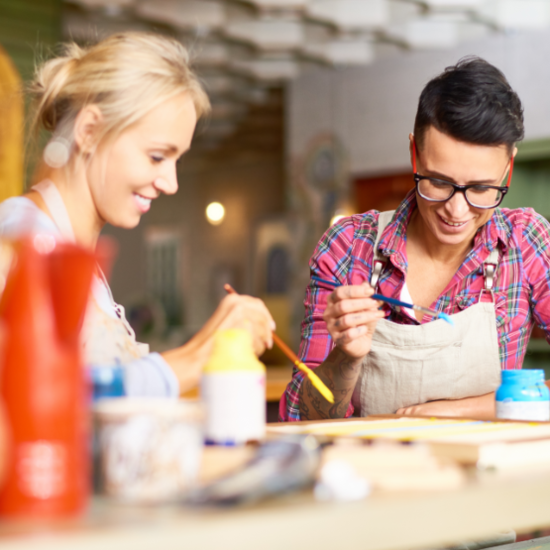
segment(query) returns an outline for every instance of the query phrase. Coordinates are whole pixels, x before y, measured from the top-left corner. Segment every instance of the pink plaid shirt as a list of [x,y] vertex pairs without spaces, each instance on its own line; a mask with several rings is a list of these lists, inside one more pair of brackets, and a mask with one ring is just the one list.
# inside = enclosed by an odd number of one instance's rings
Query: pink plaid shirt
[[[535,322],[546,332],[546,338],[550,342],[550,223],[531,209],[516,209],[496,208],[490,220],[475,235],[473,248],[443,292],[430,307],[448,314],[455,314],[477,302],[484,284],[483,263],[493,249],[498,246],[499,257],[494,284],[494,294],[501,369],[520,369],[522,365],[531,331]],[[356,284],[370,280],[373,260],[373,248],[377,233],[379,213],[375,210],[343,219],[329,228],[318,244],[310,261],[311,274],[343,285]],[[399,299],[407,271],[406,238],[407,225],[416,206],[416,196],[413,190],[399,207],[393,220],[384,230],[378,246],[380,252],[388,258],[379,280],[378,289],[381,294]],[[322,317],[331,290],[311,279],[307,288],[304,302],[305,314],[301,329],[300,359],[311,368],[316,368],[325,360],[334,346]],[[293,378],[280,400],[280,421],[300,421],[299,394],[304,375],[295,369]],[[419,324],[416,320],[384,304],[388,319],[399,324]],[[350,404],[346,416],[352,416],[354,406]],[[483,293],[483,301],[491,299],[489,293]],[[425,316],[421,323],[431,322],[432,318]]]

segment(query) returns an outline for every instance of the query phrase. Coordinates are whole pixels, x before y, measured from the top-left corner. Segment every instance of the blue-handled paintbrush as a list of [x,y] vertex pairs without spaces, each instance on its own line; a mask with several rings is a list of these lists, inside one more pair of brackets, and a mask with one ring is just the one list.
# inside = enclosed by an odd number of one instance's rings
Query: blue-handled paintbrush
[[[419,311],[432,317],[441,319],[454,326],[454,323],[452,319],[448,314],[413,304],[406,303],[399,300],[375,293],[369,298],[379,301],[385,302],[392,305],[403,307]],[[329,286],[335,288],[343,285],[312,275],[311,279]]]

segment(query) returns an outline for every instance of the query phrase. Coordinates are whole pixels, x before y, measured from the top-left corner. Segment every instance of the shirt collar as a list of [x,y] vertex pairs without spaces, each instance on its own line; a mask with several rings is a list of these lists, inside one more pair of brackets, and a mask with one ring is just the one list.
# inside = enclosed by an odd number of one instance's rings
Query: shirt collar
[[496,208],[493,214],[487,223],[479,229],[474,241],[474,248],[481,245],[485,245],[491,252],[500,242],[502,248],[505,249],[509,246],[514,247],[512,236],[513,229],[510,221],[503,214],[501,208]]
[[[386,227],[382,233],[378,246],[379,253],[389,258],[395,254],[399,254],[404,258],[406,258],[404,251],[406,240],[406,232],[409,221],[417,205],[415,189],[412,189],[405,198],[396,210],[391,221]],[[481,246],[486,246],[490,252],[497,246],[499,241],[505,250],[511,243],[512,229],[511,224],[502,213],[501,208],[496,208],[493,214],[487,223],[483,226],[478,231],[474,239],[474,250]]]
[[[390,257],[396,253],[403,253],[406,240],[406,231],[409,220],[416,207],[416,193],[413,188],[408,194],[396,210],[391,221],[382,232],[378,246],[379,252],[385,256]],[[407,255],[401,254],[405,257]]]

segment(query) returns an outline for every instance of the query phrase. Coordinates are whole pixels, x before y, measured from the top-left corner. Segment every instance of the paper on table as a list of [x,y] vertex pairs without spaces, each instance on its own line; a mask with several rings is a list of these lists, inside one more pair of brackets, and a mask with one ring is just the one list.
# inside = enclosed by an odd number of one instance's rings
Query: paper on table
[[518,441],[542,438],[550,438],[550,424],[544,423],[498,422],[456,419],[399,418],[394,419],[366,421],[362,420],[351,420],[347,422],[322,422],[303,425],[286,425],[269,428],[269,431],[283,433],[304,433],[334,437],[349,437],[365,439],[385,439],[401,441],[442,441],[479,444],[497,441]]

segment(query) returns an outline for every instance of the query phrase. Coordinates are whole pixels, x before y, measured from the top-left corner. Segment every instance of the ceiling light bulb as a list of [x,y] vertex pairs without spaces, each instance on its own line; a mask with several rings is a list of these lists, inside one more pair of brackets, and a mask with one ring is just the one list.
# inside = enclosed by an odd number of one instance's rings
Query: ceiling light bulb
[[219,225],[223,220],[225,216],[225,208],[221,203],[217,202],[212,202],[207,206],[206,211],[206,216],[208,221],[213,225]]
[[336,223],[343,218],[346,217],[344,214],[337,214],[333,216],[330,221],[330,226],[334,225]]

